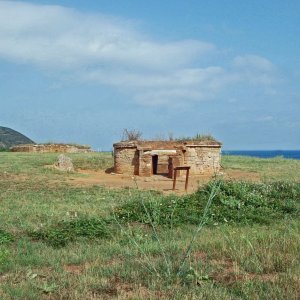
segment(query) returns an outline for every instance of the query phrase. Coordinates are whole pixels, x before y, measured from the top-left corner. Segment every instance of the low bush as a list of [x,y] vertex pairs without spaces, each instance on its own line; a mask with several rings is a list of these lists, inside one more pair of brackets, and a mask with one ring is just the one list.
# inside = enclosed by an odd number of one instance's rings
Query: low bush
[[9,233],[5,231],[0,229],[0,245],[6,244],[10,243],[14,241],[14,239],[13,235],[12,235]]
[[[288,182],[261,183],[257,183],[230,181],[220,181],[218,192],[214,199],[207,218],[207,224],[212,225],[216,225],[221,223],[238,224],[269,224],[277,220],[287,218],[285,217],[295,218],[300,216],[300,184]],[[171,226],[185,223],[190,224],[198,224],[200,218],[202,217],[203,211],[213,187],[215,186],[215,182],[211,182],[193,194],[179,197],[174,195],[157,197],[151,196],[143,201],[136,199],[116,208],[114,213],[120,221],[133,222],[149,223],[150,221],[146,211],[147,210],[154,224]],[[140,197],[145,197],[142,193]]]
[[141,140],[142,136],[142,132],[138,130],[134,129],[124,129],[123,134],[122,141],[136,141]]
[[97,239],[106,238],[110,235],[109,233],[107,221],[103,219],[99,218],[79,218],[74,220],[68,221],[63,221],[59,223],[46,228],[42,228],[36,231],[29,232],[29,236],[37,240],[41,240],[54,247],[61,247],[65,246],[70,242],[75,240],[79,237],[85,237],[91,239]]
[[177,141],[210,141],[217,142],[216,138],[214,137],[210,134],[200,134],[198,133],[194,136],[184,136],[174,139]]
[[[10,254],[9,250],[4,248],[0,248],[0,267],[6,263],[8,262]],[[0,270],[1,272],[1,267]]]
[[[221,181],[216,182],[212,181],[193,194],[184,196],[178,196],[174,195],[164,196],[160,194],[149,192],[150,193],[141,192],[132,200],[128,200],[122,205],[115,208],[113,213],[118,222],[122,223],[131,222],[138,222],[152,226],[159,226],[161,225],[170,227],[182,224],[199,224],[209,197],[212,193],[212,190],[218,188],[212,204],[205,218],[205,224],[210,225],[216,225],[224,223],[233,224],[269,224],[287,218],[300,218],[300,183],[287,182],[257,183],[230,181]],[[41,240],[54,247],[62,247],[75,240],[80,237],[84,237],[90,239],[99,239],[109,237],[112,223],[107,219],[86,217],[65,221],[34,231],[29,232],[29,235],[36,240]],[[0,232],[0,241],[10,237]]]

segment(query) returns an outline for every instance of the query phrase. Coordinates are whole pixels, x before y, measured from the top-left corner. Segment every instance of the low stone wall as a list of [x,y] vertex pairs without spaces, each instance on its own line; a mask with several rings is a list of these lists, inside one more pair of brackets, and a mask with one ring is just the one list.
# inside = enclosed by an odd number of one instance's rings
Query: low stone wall
[[10,148],[10,151],[15,152],[28,152],[49,153],[86,153],[91,152],[91,148],[88,146],[84,146],[82,147],[73,145],[61,144],[29,144],[27,145],[20,145]]

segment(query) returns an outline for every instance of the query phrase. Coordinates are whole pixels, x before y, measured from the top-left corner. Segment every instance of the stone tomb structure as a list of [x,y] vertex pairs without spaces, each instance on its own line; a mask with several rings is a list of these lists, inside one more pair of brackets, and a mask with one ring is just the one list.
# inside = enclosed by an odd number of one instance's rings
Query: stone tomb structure
[[220,169],[221,143],[216,141],[197,141],[190,140],[188,141],[125,141],[114,144],[114,171],[118,174],[124,174],[144,176],[146,177],[158,174],[164,175],[172,178],[174,167],[183,166],[190,166],[190,175],[212,175],[218,173]]

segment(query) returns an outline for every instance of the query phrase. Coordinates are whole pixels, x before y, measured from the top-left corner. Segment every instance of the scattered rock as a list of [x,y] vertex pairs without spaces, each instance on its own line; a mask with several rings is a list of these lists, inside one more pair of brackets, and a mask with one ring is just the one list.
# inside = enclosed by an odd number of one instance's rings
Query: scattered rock
[[69,172],[74,171],[74,167],[71,158],[63,154],[60,154],[58,157],[58,161],[55,165],[59,170],[63,171],[67,171]]

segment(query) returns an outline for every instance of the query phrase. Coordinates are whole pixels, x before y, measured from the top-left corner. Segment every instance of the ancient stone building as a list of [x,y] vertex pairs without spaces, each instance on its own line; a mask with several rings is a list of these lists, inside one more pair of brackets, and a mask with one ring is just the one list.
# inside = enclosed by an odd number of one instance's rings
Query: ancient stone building
[[220,168],[220,157],[221,143],[214,141],[194,141],[128,141],[116,143],[114,145],[114,167],[115,173],[122,174],[129,174],[143,176],[150,176],[156,174],[163,174],[172,177],[174,167],[181,166],[190,166],[190,175],[202,175],[204,174],[211,175],[219,172]]

